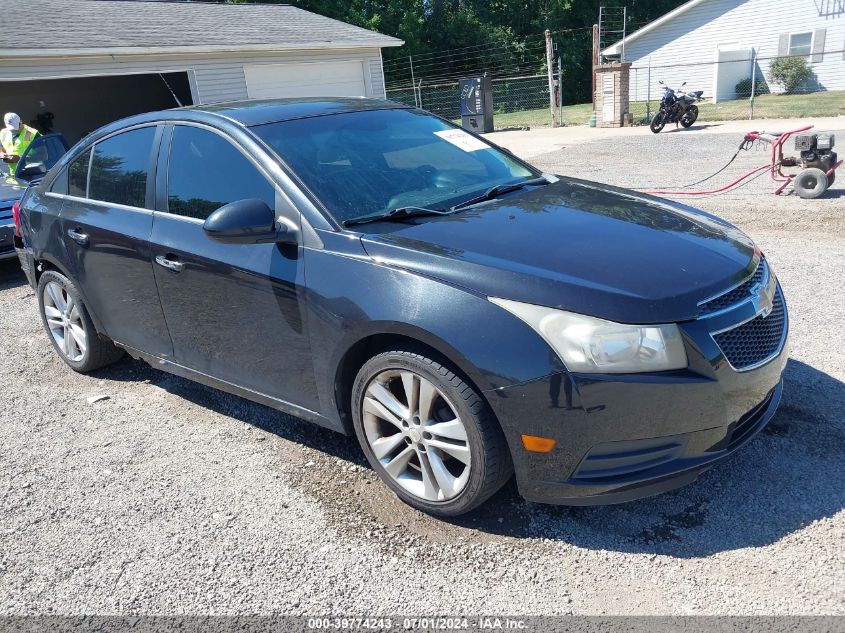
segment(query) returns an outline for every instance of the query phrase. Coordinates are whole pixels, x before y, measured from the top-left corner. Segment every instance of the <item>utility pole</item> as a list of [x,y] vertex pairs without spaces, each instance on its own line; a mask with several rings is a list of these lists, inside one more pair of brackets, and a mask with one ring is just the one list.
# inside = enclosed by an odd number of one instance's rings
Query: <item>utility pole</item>
[[553,59],[553,47],[551,35],[551,31],[547,28],[545,31],[546,57],[549,93],[549,103],[553,127],[558,126],[555,102]]

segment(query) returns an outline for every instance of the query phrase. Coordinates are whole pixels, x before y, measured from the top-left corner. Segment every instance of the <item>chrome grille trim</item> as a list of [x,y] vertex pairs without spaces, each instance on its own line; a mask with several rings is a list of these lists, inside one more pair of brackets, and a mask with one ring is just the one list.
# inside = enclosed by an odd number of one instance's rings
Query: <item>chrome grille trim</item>
[[766,259],[761,257],[756,268],[751,274],[739,283],[713,296],[699,302],[699,317],[709,317],[722,314],[730,310],[736,305],[749,299],[751,295],[750,291],[755,283],[760,283],[764,288],[768,285],[771,274]]

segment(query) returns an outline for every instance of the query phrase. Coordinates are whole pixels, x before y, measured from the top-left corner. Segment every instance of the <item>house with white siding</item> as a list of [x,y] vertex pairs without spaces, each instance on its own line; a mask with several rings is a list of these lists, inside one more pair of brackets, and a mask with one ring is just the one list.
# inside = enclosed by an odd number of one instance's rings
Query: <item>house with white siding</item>
[[[630,93],[632,101],[659,98],[659,79],[674,87],[686,80],[688,90],[704,90],[705,97],[718,101],[736,98],[735,86],[741,80],[755,75],[755,81],[768,77],[771,60],[781,56],[801,56],[807,59],[815,77],[806,88],[812,90],[845,90],[845,0],[691,0],[627,36],[624,40],[624,61],[632,63]],[[602,51],[605,58],[619,59],[623,52],[621,41]],[[776,93],[778,86],[769,81],[771,90]]]
[[188,105],[258,98],[325,96],[385,97],[381,48],[403,45],[401,40],[286,5],[238,4],[153,0],[2,0],[4,20],[16,15],[16,25],[0,41],[0,112],[17,111],[23,120],[64,133],[71,143],[102,124],[139,112]]

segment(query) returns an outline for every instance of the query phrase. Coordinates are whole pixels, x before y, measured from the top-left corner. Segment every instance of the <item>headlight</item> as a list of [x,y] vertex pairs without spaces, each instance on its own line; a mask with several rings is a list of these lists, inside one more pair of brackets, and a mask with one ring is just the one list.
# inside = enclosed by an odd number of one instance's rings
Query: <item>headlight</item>
[[621,324],[596,318],[535,305],[490,297],[491,302],[507,310],[531,326],[555,351],[570,371],[588,373],[629,373],[674,370],[688,367],[686,353],[677,325],[672,324],[644,326]]

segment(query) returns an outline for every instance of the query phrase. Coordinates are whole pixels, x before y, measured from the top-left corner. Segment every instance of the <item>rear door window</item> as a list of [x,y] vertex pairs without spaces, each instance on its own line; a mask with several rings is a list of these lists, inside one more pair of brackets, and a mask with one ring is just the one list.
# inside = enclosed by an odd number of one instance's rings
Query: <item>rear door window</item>
[[228,203],[249,198],[262,199],[272,210],[275,206],[275,189],[250,160],[227,140],[219,135],[208,130],[191,126],[177,125],[174,129],[171,145],[168,175],[168,209],[170,213],[203,220],[216,209]]
[[89,149],[72,161],[68,169],[68,194],[72,196],[83,198],[87,197],[87,183],[90,159],[91,149]]
[[146,190],[151,160],[151,151],[156,128],[152,126],[132,130],[113,136],[95,144],[91,170],[88,197],[95,200],[136,207],[146,207]]

